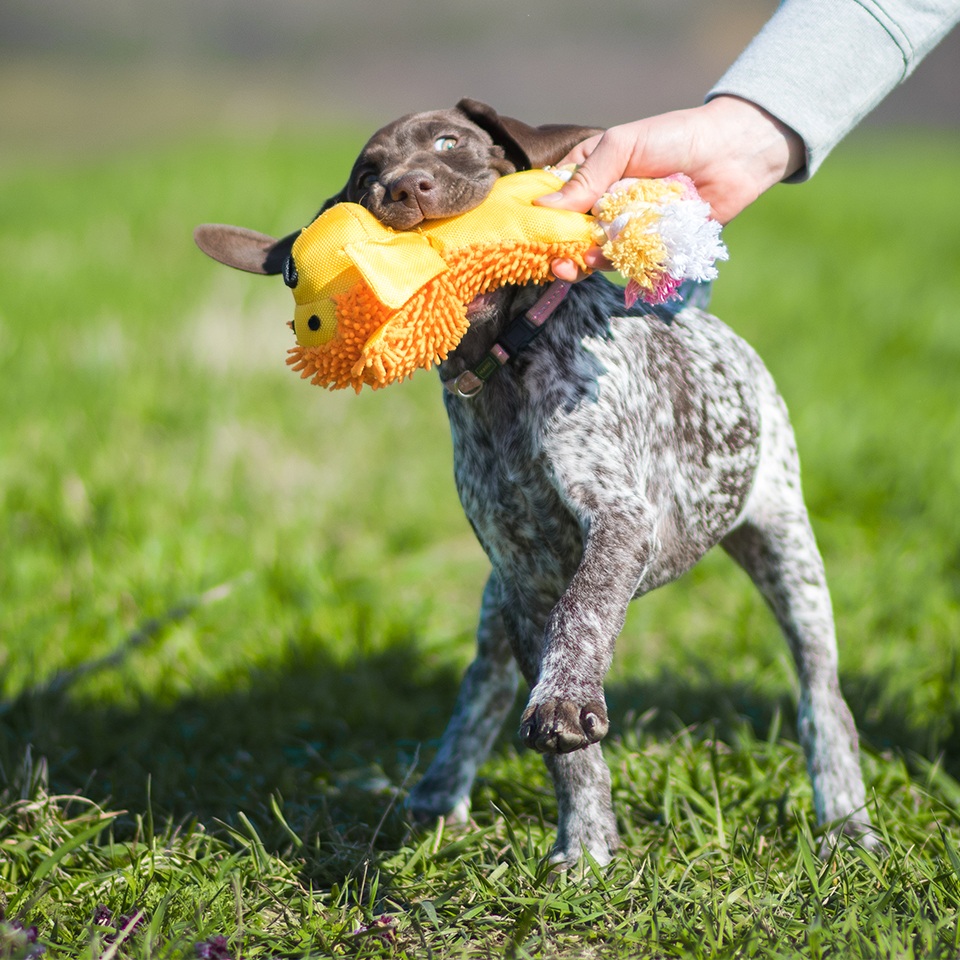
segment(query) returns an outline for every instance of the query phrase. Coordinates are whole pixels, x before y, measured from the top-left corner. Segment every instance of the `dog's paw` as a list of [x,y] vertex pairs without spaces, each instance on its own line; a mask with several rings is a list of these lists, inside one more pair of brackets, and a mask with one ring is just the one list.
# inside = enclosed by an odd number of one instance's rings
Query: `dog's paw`
[[581,822],[561,825],[556,842],[550,853],[549,860],[555,872],[565,872],[573,870],[582,873],[588,869],[587,856],[598,866],[605,867],[611,862],[622,845],[618,835],[616,823],[610,810],[602,822],[590,823]]
[[586,857],[587,854],[599,867],[606,867],[611,863],[620,846],[619,842],[611,843],[602,840],[593,844],[567,848],[556,845],[552,848],[549,858],[552,874],[571,873],[575,875],[584,875],[589,868]]
[[523,744],[542,753],[569,753],[600,741],[609,731],[609,723],[604,702],[595,700],[582,705],[569,700],[551,698],[538,703],[531,703],[523,714],[519,734]]
[[408,796],[404,806],[409,820],[419,826],[430,826],[442,817],[449,824],[467,824],[470,819],[470,797],[453,798],[448,795],[440,795],[414,789]]
[[821,839],[818,852],[821,859],[827,860],[836,848],[845,849],[861,848],[875,856],[883,856],[886,852],[885,846],[874,830],[868,816],[862,814],[861,817],[852,816],[831,824]]

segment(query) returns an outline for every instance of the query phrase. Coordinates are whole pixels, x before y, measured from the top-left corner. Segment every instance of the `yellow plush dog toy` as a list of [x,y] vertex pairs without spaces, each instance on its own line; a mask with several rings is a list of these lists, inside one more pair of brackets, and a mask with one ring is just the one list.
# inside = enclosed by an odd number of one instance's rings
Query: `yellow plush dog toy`
[[662,180],[633,180],[614,185],[594,209],[595,216],[533,205],[536,198],[559,189],[565,176],[559,171],[529,170],[500,178],[482,204],[461,216],[426,222],[411,231],[396,231],[382,225],[363,206],[339,203],[316,218],[294,242],[288,272],[296,303],[293,327],[298,342],[286,361],[312,383],[333,388],[371,386],[376,389],[441,362],[459,342],[468,327],[466,304],[504,284],[542,283],[551,279],[550,262],[567,257],[586,270],[583,255],[591,246],[600,245],[608,259],[628,278],[627,303],[640,296],[652,304],[670,298],[684,279],[706,280],[715,277],[714,260],[727,257],[716,224],[688,179],[680,175]]

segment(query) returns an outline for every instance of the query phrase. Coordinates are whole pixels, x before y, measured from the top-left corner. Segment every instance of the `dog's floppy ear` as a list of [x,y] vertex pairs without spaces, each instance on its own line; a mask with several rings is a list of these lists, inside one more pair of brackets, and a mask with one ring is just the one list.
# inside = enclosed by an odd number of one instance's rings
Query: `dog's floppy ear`
[[455,107],[471,121],[484,130],[504,149],[507,158],[519,170],[538,168],[557,163],[577,144],[595,134],[602,133],[602,129],[566,124],[549,124],[535,127],[512,118],[499,115],[493,108],[479,101],[464,97]]
[[200,249],[214,260],[234,268],[257,274],[272,275],[281,273],[294,243],[301,231],[296,231],[279,240],[267,235],[240,227],[220,224],[202,224],[194,230],[194,239]]

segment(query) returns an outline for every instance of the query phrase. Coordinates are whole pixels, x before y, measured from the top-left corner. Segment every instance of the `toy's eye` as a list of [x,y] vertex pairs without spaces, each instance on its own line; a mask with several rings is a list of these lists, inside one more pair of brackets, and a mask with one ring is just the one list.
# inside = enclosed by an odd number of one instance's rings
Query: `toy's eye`
[[434,144],[435,151],[442,152],[454,149],[458,142],[456,137],[446,136],[437,139]]

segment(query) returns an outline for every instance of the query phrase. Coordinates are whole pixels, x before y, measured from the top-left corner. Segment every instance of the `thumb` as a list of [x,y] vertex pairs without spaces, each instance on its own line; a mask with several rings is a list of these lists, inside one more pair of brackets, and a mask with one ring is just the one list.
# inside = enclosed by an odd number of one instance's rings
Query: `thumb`
[[629,157],[629,151],[623,148],[629,145],[608,130],[600,139],[572,175],[570,179],[558,192],[542,197],[536,202],[545,206],[588,212],[612,184],[623,178]]
[[599,198],[618,177],[605,181],[604,176],[598,177],[592,168],[596,164],[591,164],[592,156],[573,173],[569,181],[563,185],[559,191],[539,197],[534,204],[555,208],[572,210],[585,213],[589,212]]

